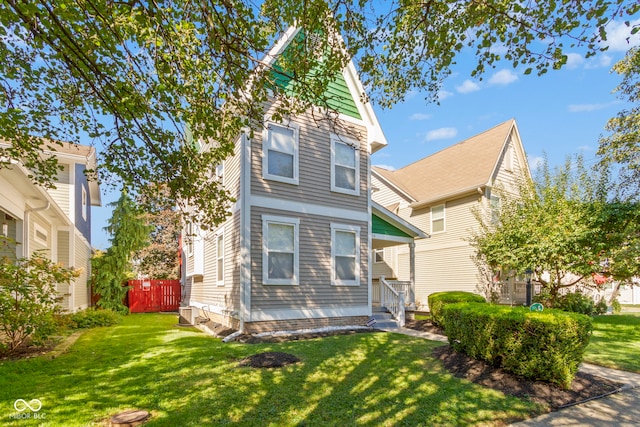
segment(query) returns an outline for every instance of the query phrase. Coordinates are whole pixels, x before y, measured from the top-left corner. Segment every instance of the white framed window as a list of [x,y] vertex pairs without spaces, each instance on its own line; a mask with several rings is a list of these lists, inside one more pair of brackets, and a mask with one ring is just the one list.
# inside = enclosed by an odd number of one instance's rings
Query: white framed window
[[44,245],[48,245],[48,230],[43,227],[39,224],[38,223],[34,223],[34,241],[40,244]]
[[298,176],[299,161],[298,157],[299,147],[299,131],[298,126],[293,124],[288,126],[277,125],[272,123],[268,123],[263,134],[263,161],[262,165],[263,173],[263,178],[297,185],[299,180]]
[[295,218],[266,215],[262,215],[263,249],[262,265],[263,275],[263,283],[269,285],[299,285],[299,219]]
[[443,232],[446,230],[445,223],[445,204],[434,206],[431,209],[431,233],[433,234]]
[[193,230],[194,230],[193,224],[189,221],[186,225],[185,230],[184,240],[186,244],[186,250],[187,256],[192,256],[193,254],[194,242],[194,238],[195,238]]
[[224,286],[224,272],[225,274],[224,267],[224,234],[222,233],[217,235],[216,240],[216,257],[217,261],[216,266],[216,278],[217,286]]
[[383,263],[384,261],[384,248],[380,248],[382,249],[374,249],[373,251],[373,255],[374,263]]
[[359,195],[360,189],[359,158],[358,142],[354,140],[331,134],[331,190],[337,192],[354,195]]
[[332,271],[332,285],[340,285],[356,286],[360,284],[360,227],[347,225],[335,224],[331,224],[331,234],[332,238],[331,245]]
[[88,208],[87,197],[87,192],[86,187],[82,184],[81,191],[81,211],[82,217],[85,221],[87,218],[87,212]]

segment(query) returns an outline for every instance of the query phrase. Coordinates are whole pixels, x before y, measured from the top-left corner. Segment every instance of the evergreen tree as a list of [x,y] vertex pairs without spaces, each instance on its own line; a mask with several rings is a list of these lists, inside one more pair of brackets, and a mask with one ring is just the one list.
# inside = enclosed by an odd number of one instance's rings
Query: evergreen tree
[[111,246],[102,256],[96,257],[92,260],[92,267],[94,292],[100,295],[100,299],[97,303],[100,307],[123,313],[129,312],[123,302],[127,292],[126,281],[132,277],[132,262],[134,254],[148,245],[151,228],[146,222],[143,214],[139,208],[124,190],[117,202],[108,204],[114,207],[113,213],[105,229],[112,237],[110,240]]

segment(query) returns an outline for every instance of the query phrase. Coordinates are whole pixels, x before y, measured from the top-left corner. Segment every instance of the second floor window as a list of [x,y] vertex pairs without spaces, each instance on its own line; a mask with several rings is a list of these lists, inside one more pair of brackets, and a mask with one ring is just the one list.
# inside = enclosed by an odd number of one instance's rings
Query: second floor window
[[331,187],[332,191],[355,195],[359,195],[359,152],[357,149],[357,141],[355,141],[332,135],[331,140],[332,154],[331,168],[332,166]]
[[263,177],[266,179],[276,180],[292,184],[298,184],[298,131],[297,127],[287,127],[269,123],[263,135]]
[[441,205],[435,206],[431,208],[431,232],[434,233],[445,232],[445,205],[443,204]]

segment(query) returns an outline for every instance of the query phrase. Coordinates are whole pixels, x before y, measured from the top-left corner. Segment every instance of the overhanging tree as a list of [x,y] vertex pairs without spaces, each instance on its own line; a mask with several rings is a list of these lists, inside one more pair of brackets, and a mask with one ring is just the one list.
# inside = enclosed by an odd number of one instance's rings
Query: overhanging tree
[[[79,142],[88,137],[101,145],[102,172],[116,174],[133,193],[143,193],[150,183],[166,183],[170,198],[194,209],[189,211],[205,229],[225,219],[228,196],[224,189],[201,172],[210,170],[230,153],[239,131],[253,120],[262,123],[262,104],[268,99],[280,100],[277,116],[299,113],[312,105],[329,106],[327,85],[351,57],[355,59],[364,82],[379,105],[391,106],[413,90],[426,90],[427,99],[436,99],[439,87],[461,52],[471,50],[478,60],[472,74],[478,77],[502,60],[540,74],[566,63],[565,49],[583,45],[587,56],[595,54],[606,37],[606,24],[615,18],[623,20],[639,12],[639,4],[622,0],[596,0],[588,2],[516,2],[500,0],[457,2],[427,1],[398,1],[386,2],[327,0],[266,0],[258,3],[248,0],[209,1],[7,0],[0,4],[0,139],[13,142],[10,148],[0,150],[0,159],[22,158],[39,182],[50,184],[56,170],[55,158],[42,156],[42,137],[54,148],[57,140]],[[281,60],[278,70],[261,60],[281,32],[293,24],[324,37],[309,37],[300,41],[296,55]],[[297,96],[292,100],[273,83],[284,73],[297,84]],[[199,141],[216,141],[212,150],[198,150]],[[345,43],[327,35],[340,34]]]
[[588,171],[578,157],[577,165],[568,160],[563,167],[551,172],[546,163],[536,181],[525,181],[520,185],[519,195],[502,194],[500,211],[497,218],[491,219],[480,211],[476,212],[480,227],[471,242],[476,249],[480,263],[486,265],[493,271],[521,274],[531,268],[534,280],[550,293],[552,303],[561,289],[589,281],[593,274],[603,274],[619,281],[625,281],[640,273],[640,261],[638,254],[640,208],[635,204],[607,199],[606,192],[608,177],[606,171]]

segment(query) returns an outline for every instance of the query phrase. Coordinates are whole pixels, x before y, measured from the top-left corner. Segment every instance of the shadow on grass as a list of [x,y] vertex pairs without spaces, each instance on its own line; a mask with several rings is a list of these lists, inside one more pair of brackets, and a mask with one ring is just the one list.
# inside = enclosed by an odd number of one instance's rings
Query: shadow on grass
[[[224,344],[193,329],[173,326],[177,320],[157,315],[131,315],[119,326],[88,331],[67,353],[55,360],[37,359],[0,364],[0,424],[27,426],[24,420],[12,419],[14,400],[39,398],[42,402],[47,424],[71,426],[99,423],[118,411],[135,408],[149,410],[153,415],[147,426],[234,425],[322,426],[333,425],[503,425],[539,412],[540,407],[452,377],[431,356],[432,349],[442,343],[388,333],[356,334],[274,344]],[[280,351],[294,354],[301,359],[300,363],[277,369],[257,369],[237,366],[240,359],[263,351]]]

